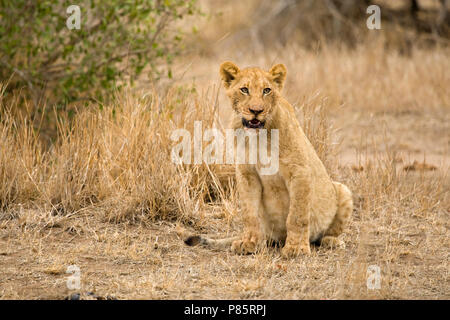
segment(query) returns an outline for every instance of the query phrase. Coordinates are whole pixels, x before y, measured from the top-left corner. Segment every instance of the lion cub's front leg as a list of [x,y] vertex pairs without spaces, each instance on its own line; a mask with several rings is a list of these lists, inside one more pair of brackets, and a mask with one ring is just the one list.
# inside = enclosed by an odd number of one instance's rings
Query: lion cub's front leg
[[289,211],[286,223],[287,235],[285,245],[282,250],[282,256],[286,258],[296,257],[301,254],[310,254],[311,252],[309,239],[310,235],[309,224],[310,226],[310,176],[305,172],[300,172],[292,176],[289,183],[290,205]]
[[254,167],[247,165],[238,165],[236,172],[237,187],[239,194],[244,223],[244,232],[240,240],[237,240],[232,243],[232,251],[239,254],[246,254],[255,253],[262,246],[264,239],[261,229],[261,224],[262,196],[262,186],[258,175]]

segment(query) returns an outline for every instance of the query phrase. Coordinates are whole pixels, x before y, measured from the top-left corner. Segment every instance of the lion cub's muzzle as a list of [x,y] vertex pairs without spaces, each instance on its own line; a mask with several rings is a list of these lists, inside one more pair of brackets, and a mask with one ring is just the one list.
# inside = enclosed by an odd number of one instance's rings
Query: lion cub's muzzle
[[249,128],[255,129],[262,128],[264,127],[265,123],[265,121],[263,120],[259,120],[255,118],[251,120],[248,120],[244,118],[242,118],[242,123],[244,127]]

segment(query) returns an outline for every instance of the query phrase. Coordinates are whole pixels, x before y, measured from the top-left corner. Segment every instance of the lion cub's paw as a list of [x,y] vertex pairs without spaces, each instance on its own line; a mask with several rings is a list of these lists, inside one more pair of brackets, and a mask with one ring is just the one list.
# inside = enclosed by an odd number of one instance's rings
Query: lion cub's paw
[[321,246],[326,248],[339,249],[345,249],[345,242],[342,240],[336,237],[330,236],[326,236],[322,238],[321,242]]
[[311,252],[310,246],[309,244],[305,245],[301,245],[295,246],[287,244],[283,247],[281,253],[284,258],[292,258],[296,257],[300,255],[309,255]]
[[234,253],[244,255],[249,254],[256,253],[258,246],[256,242],[251,240],[237,240],[232,243],[232,247],[231,248]]

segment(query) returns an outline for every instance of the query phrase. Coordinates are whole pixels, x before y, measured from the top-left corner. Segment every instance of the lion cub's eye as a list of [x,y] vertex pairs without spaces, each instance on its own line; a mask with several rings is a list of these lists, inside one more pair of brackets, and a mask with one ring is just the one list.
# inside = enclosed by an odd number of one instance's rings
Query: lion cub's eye
[[249,91],[247,87],[243,87],[239,89],[241,90],[240,91],[244,94],[249,94]]
[[264,88],[263,90],[263,94],[266,95],[270,93],[271,91],[271,89],[269,88]]

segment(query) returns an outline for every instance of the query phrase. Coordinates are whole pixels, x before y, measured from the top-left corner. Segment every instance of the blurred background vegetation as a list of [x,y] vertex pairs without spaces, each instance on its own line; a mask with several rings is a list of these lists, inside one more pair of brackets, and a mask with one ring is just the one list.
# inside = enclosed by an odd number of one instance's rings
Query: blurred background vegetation
[[173,59],[180,51],[183,31],[176,27],[176,22],[186,16],[196,14],[196,0],[168,0],[160,1],[138,0],[125,1],[119,0],[104,1],[98,0],[81,0],[75,2],[81,10],[80,29],[69,29],[65,24],[70,14],[65,11],[74,1],[14,0],[1,0],[0,5],[0,81],[8,84],[7,91],[13,91],[25,87],[35,103],[44,97],[63,106],[70,102],[93,99],[103,100],[106,93],[115,87],[128,82],[133,82],[144,72],[154,80],[164,76],[171,77],[170,65]]
[[[69,30],[65,24],[69,14],[65,11],[73,1],[19,0],[0,0],[0,83],[7,84],[4,90],[4,98],[13,92],[20,92],[23,98],[31,101],[36,111],[42,112],[40,105],[49,103],[56,108],[57,113],[72,115],[75,109],[67,106],[92,101],[104,102],[114,90],[124,85],[133,85],[137,80],[146,77],[148,83],[156,84],[162,79],[172,79],[171,66],[175,58],[184,52],[198,55],[208,53],[216,39],[207,34],[218,34],[217,30],[202,29],[198,32],[197,25],[208,19],[216,18],[220,20],[224,1],[170,0],[80,0],[75,2],[81,9],[81,30]],[[380,5],[382,24],[386,47],[408,54],[412,44],[425,46],[448,45],[450,32],[449,0],[406,0],[384,1],[356,0],[283,0],[271,1],[246,1],[247,19],[243,22],[231,24],[227,20],[219,25],[227,31],[221,46],[245,46],[255,51],[277,46],[281,48],[293,42],[311,50],[318,50],[322,44],[337,43],[351,48],[368,37],[369,30],[365,26],[368,15],[366,9],[371,4]],[[240,4],[236,2],[235,16],[239,16]]]

